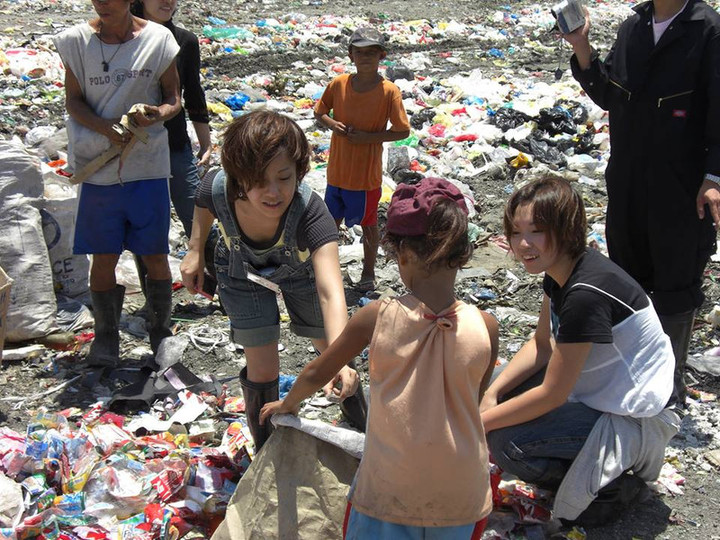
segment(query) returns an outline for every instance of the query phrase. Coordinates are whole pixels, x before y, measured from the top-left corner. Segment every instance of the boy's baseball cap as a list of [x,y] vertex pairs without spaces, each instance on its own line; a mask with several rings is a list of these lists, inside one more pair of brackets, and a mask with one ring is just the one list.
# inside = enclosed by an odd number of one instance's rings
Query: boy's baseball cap
[[428,177],[413,185],[403,184],[398,185],[392,197],[387,213],[386,231],[390,233],[405,236],[418,236],[427,233],[429,215],[433,207],[439,200],[448,199],[453,201],[468,215],[468,211],[463,195],[458,188],[451,183],[443,179],[434,177]]
[[349,44],[350,46],[361,47],[380,46],[384,51],[386,48],[385,39],[382,33],[372,27],[361,27],[354,31],[350,38]]

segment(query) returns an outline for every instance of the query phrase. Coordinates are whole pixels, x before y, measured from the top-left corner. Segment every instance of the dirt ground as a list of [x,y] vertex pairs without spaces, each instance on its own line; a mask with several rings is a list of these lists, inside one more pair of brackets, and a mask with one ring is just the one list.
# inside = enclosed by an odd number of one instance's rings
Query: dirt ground
[[[611,525],[586,531],[588,539],[720,539],[717,517],[720,513],[720,478],[717,468],[705,466],[704,452],[717,447],[720,424],[717,402],[699,405],[700,416],[689,415],[671,446],[677,449],[680,473],[686,480],[682,496],[658,495],[634,508]],[[521,316],[537,314],[541,297],[538,278],[530,277],[494,243],[495,234],[501,232],[502,211],[514,171],[507,169],[468,181],[476,200],[477,215],[472,221],[484,229],[466,278],[458,280],[458,297],[477,301],[482,308],[491,310],[501,322],[501,357],[508,360],[532,331],[532,320]],[[548,2],[443,0],[433,2],[337,0],[316,1],[266,0],[262,2],[205,0],[201,2],[183,0],[175,20],[200,35],[209,15],[240,25],[293,13],[313,17],[350,14],[367,22],[429,20],[433,25],[440,21],[481,22],[490,24],[494,14],[500,10],[548,9]],[[18,362],[4,362],[0,374],[4,397],[26,397],[78,376],[82,377],[46,398],[17,401],[0,401],[0,425],[23,431],[28,419],[42,406],[54,411],[70,407],[86,408],[123,385],[122,380],[89,377],[77,366],[84,352],[55,352]],[[558,53],[553,33],[542,30],[532,37],[547,48],[524,49],[525,37],[513,34],[505,47],[514,46],[519,52],[501,64],[487,52],[493,45],[492,40],[439,39],[432,45],[401,45],[391,50],[391,58],[398,62],[416,52],[426,53],[434,60],[426,75],[439,78],[481,67],[487,75],[496,74],[552,82],[558,63],[567,70],[567,48]],[[271,72],[277,80],[306,80],[307,74],[297,74],[296,62],[309,63],[339,52],[336,48],[320,43],[298,50],[261,51],[254,54],[206,54],[203,59],[208,97],[234,90],[240,79],[260,72]],[[90,2],[23,0],[0,3],[0,27],[6,28],[5,46],[32,46],[44,41],[41,37],[92,15]],[[22,107],[0,107],[0,134],[7,138],[40,124],[63,125],[62,94],[58,94],[39,104],[29,99]],[[205,353],[190,345],[182,361],[195,374],[212,374],[228,387],[228,395],[241,395],[236,376],[243,363],[242,354],[222,345]],[[177,291],[173,316],[179,332],[185,332],[198,321],[226,331],[228,324],[218,304],[195,299],[183,291]],[[718,343],[719,333],[703,319],[720,299],[720,264],[709,264],[706,282],[707,301],[699,313],[690,352],[701,352]],[[293,336],[285,323],[282,333],[281,372],[295,375],[313,355],[308,343]],[[374,296],[402,290],[397,275],[381,256],[379,285]],[[139,368],[143,362],[142,341],[123,332],[123,350],[128,366]],[[593,30],[597,41],[607,47],[621,18],[612,14]],[[602,184],[580,186],[589,205],[601,210],[607,196]],[[719,378],[692,372],[698,390],[717,394],[720,390]],[[350,309],[355,311],[363,295],[348,285],[345,296]],[[131,316],[142,303],[141,294],[127,296],[124,311]],[[340,420],[339,410],[334,406],[315,413],[325,420]],[[0,77],[0,95],[20,84]],[[602,3],[615,7],[629,5],[627,1],[609,0]],[[366,361],[360,360],[359,369],[367,384]],[[490,289],[492,297],[477,296],[480,288]],[[451,53],[457,62],[441,62],[445,53]],[[279,84],[275,93],[281,97],[286,89]],[[507,276],[508,269],[520,279]],[[352,263],[345,271],[355,272]]]

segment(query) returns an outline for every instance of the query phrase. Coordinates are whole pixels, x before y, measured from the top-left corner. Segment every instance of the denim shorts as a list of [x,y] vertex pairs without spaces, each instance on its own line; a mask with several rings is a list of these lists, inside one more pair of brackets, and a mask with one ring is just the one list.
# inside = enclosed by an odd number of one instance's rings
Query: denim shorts
[[[221,240],[216,251],[215,263],[217,275],[219,296],[231,323],[233,341],[247,347],[257,347],[279,341],[280,333],[280,316],[278,304],[279,299],[276,293],[265,287],[245,279],[231,277],[228,273],[229,267],[226,248]],[[299,336],[314,339],[325,339],[325,333],[323,319],[312,266],[308,265],[297,269],[284,265],[271,272],[265,271],[249,270],[269,278],[280,286],[285,304],[291,321],[290,329]]]
[[83,184],[80,190],[73,250],[73,254],[119,254],[126,249],[138,255],[169,254],[168,240],[170,221],[170,202],[168,180],[163,178],[134,181],[122,184],[104,185]]

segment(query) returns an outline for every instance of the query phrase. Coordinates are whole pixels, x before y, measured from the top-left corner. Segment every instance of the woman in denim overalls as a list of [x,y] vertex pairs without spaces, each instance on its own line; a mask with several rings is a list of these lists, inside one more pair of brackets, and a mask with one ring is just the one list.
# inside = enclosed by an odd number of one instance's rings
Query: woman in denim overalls
[[[270,434],[270,425],[259,426],[258,419],[263,404],[278,399],[279,353],[279,314],[276,293],[281,290],[291,321],[291,328],[298,335],[310,338],[316,349],[322,351],[339,335],[347,322],[347,311],[339,263],[337,236],[332,218],[318,195],[300,182],[308,170],[310,148],[302,131],[290,118],[270,111],[257,111],[236,119],[227,129],[221,155],[222,171],[204,180],[198,192],[188,252],[181,266],[184,284],[192,293],[202,288],[205,240],[215,217],[219,218],[223,239],[214,251],[220,298],[231,321],[233,340],[244,347],[247,363],[240,375],[248,422],[258,450]],[[339,397],[344,400],[343,412],[355,411],[354,423],[364,429],[364,399],[361,392],[355,393],[358,379],[355,371],[345,366],[326,389],[331,392],[335,382],[343,382]]]

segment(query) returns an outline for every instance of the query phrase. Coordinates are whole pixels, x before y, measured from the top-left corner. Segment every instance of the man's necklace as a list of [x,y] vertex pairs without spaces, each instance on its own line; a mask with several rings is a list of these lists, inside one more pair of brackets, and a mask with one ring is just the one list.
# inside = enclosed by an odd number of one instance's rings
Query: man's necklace
[[[101,64],[104,72],[109,72],[109,65],[117,54],[126,41],[123,40],[112,55],[106,62],[105,58],[104,53],[103,41],[100,36],[100,34],[102,31],[102,22],[100,25],[100,30],[97,35],[100,42],[101,48],[101,54],[102,60]],[[127,37],[127,31],[125,35]]]
[[103,68],[103,72],[108,72],[109,70],[109,64],[113,59],[124,43],[124,42],[120,43],[116,50],[115,51],[112,55],[109,60],[106,61],[104,55],[103,44],[102,39],[100,39],[101,49],[102,62],[101,63]]

